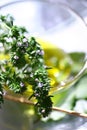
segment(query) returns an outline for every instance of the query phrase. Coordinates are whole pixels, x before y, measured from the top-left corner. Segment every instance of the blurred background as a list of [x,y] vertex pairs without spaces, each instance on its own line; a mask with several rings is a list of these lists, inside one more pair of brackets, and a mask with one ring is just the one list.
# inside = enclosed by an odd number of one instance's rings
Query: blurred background
[[[48,129],[53,130],[87,130],[87,118],[85,118],[74,116],[66,115],[66,116],[59,113],[57,117],[56,118],[56,113],[52,113],[55,115],[51,115],[51,120],[49,121],[44,121],[38,122],[38,121],[34,124],[34,128],[31,126],[30,130],[50,130]],[[41,1],[48,1],[52,3],[55,3],[59,2],[63,3],[73,10],[77,14],[85,21],[85,25],[87,22],[87,0],[38,0]],[[14,128],[9,127],[9,129],[4,129],[7,127],[3,127],[3,121],[0,117],[0,129],[7,130],[19,130],[20,128],[18,123],[18,125],[17,129],[15,129],[15,125],[17,125],[17,124],[14,123]],[[74,109],[77,109],[79,107],[79,103],[81,107],[81,104],[86,107],[86,114],[87,112],[87,100],[82,100],[81,98],[77,104],[78,107]],[[0,0],[0,7],[4,5],[4,4],[8,4],[8,2],[12,2],[13,0]],[[61,11],[62,17],[63,18],[59,20],[59,24],[69,17],[68,15],[65,16]],[[16,107],[16,110],[13,110],[13,114],[14,112],[14,116],[15,118],[15,114],[18,110],[19,113],[19,108]],[[86,53],[87,48],[86,50],[86,47],[87,46],[85,43],[85,46],[82,45]],[[84,79],[84,83],[87,84],[87,79]],[[3,116],[4,115],[4,111],[1,113],[0,114]],[[5,114],[8,114],[6,110],[5,109]],[[12,115],[11,114],[9,116],[10,118],[14,118],[10,116]],[[21,114],[20,113],[19,119],[21,118]],[[15,105],[10,106],[13,108]],[[8,125],[10,121],[11,120],[8,120]],[[83,30],[81,31],[85,32],[87,31]],[[85,40],[86,38],[86,34],[84,34],[85,36]],[[69,101],[70,99],[70,98],[73,96],[69,97]],[[4,104],[8,106],[8,102],[7,104]],[[29,118],[30,122],[33,122],[30,120]],[[17,1],[18,0],[16,0],[13,1]],[[81,81],[82,85],[83,85],[83,84]],[[25,129],[26,128],[22,129],[25,130]],[[86,95],[85,97],[87,98]],[[17,107],[17,105],[15,102],[16,105]],[[16,118],[17,120],[17,115]],[[53,121],[52,119],[53,117]],[[80,90],[81,92],[81,89]],[[10,105],[10,102],[9,103]],[[20,121],[21,123],[21,120]]]

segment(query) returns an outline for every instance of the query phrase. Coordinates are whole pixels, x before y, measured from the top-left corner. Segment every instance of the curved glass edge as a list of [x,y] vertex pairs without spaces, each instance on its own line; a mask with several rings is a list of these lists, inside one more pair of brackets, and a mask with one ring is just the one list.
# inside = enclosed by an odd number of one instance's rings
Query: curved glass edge
[[2,0],[4,1],[1,0],[0,3],[0,9],[11,4],[17,3],[20,2],[24,2],[33,1],[46,2],[51,2],[48,0],[41,0],[43,1],[39,0]]

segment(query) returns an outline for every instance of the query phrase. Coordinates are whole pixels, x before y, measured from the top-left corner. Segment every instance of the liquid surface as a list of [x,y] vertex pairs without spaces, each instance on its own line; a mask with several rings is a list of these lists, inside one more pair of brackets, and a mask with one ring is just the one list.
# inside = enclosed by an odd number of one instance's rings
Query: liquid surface
[[[60,82],[65,80],[68,79],[69,75],[70,77],[71,68],[71,64],[72,62],[68,55],[61,49],[56,46],[55,45],[50,43],[47,41],[41,40],[43,39],[36,38],[36,41],[40,43],[44,51],[44,55],[45,63],[47,66],[51,67],[51,69],[48,69],[48,73],[51,80],[51,85],[52,87],[50,91],[52,92],[56,91],[57,87],[56,89],[56,86],[59,86],[57,85],[61,83]],[[4,60],[7,59],[8,61],[9,57],[9,56],[2,53],[0,55],[0,60]],[[28,84],[27,83],[28,88],[27,86],[27,92],[26,90],[25,95],[28,95],[26,94],[30,92],[31,94],[32,92],[32,87]]]
[[51,83],[52,89],[50,90],[54,92],[54,90],[55,92],[57,88],[55,87],[57,86],[61,83],[60,82],[68,79],[71,73],[71,66],[72,62],[70,58],[67,53],[63,52],[65,51],[59,48],[54,44],[47,42],[49,41],[45,41],[41,39],[36,38],[38,39],[37,40],[41,45],[44,50],[45,55],[44,53],[45,64],[50,67],[52,68],[48,70],[49,77],[51,78]]

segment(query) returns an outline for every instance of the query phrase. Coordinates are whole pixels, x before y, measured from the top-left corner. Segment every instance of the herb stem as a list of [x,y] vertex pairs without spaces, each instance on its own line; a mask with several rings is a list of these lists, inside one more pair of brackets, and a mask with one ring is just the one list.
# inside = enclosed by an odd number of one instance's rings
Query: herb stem
[[[20,98],[9,95],[5,94],[3,97],[8,100],[21,103],[35,106],[35,103],[22,97]],[[79,113],[72,110],[67,110],[57,107],[52,107],[52,110],[65,113],[71,115],[72,115],[80,117],[87,118],[87,114],[83,113]]]

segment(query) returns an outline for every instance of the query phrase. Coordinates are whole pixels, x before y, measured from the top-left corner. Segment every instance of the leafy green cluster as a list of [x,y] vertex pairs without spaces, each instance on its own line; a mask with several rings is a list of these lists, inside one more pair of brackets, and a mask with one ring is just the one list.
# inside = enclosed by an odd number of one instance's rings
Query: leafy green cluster
[[[0,61],[0,104],[3,100],[3,96],[2,95],[3,91],[2,91],[4,86],[6,86],[11,90],[16,93],[18,93],[22,94],[26,91],[27,87],[26,83],[32,85],[33,94],[29,98],[35,97],[37,100],[36,107],[38,108],[38,112],[45,117],[51,112],[52,106],[51,95],[49,95],[50,85],[50,80],[48,77],[47,68],[44,63],[44,53],[39,43],[37,43],[34,37],[26,37],[27,31],[24,27],[20,27],[13,24],[13,19],[10,15],[4,16],[1,15],[0,18],[0,29],[1,27],[0,36],[0,42],[2,46],[1,53],[8,55],[9,58]],[[4,52],[3,50],[4,47]]]

